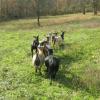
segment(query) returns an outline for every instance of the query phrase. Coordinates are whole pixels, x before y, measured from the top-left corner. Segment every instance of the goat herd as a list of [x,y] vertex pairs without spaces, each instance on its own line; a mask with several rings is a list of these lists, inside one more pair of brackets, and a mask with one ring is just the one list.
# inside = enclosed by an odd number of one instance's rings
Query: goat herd
[[[57,46],[55,45],[60,45],[62,44],[64,40],[64,36],[65,32],[63,31],[62,30],[60,35],[59,36],[57,32],[53,33],[46,34],[46,35],[42,41],[39,41],[39,36],[34,36],[34,39],[31,46],[32,59],[32,63],[35,68],[35,73],[39,72],[41,75],[41,68],[43,64],[45,64],[47,73],[52,83],[53,78],[54,80],[56,75],[56,74],[59,68],[59,62],[60,62],[59,58],[55,57],[53,54],[53,47]],[[34,53],[33,55],[33,51],[35,51]]]

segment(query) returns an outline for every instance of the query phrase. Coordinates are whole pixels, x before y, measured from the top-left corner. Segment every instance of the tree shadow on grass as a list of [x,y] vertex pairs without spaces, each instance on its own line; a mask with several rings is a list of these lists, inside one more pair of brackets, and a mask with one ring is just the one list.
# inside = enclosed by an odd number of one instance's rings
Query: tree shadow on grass
[[84,53],[81,52],[76,55],[78,56],[68,55],[62,55],[64,56],[60,57],[61,61],[60,71],[59,71],[56,81],[60,84],[64,85],[64,86],[76,91],[80,90],[83,91],[84,91],[95,97],[97,97],[98,94],[94,92],[92,92],[92,91],[89,87],[83,79],[82,81],[82,78],[74,73],[73,74],[70,70],[69,72],[69,68],[70,68],[72,63],[77,62],[83,59],[82,56],[84,56]]
[[72,89],[77,90],[79,89],[84,90],[88,90],[88,87],[83,83],[85,82],[81,82],[83,81],[79,78],[81,77],[78,77],[78,76],[74,74],[69,71],[66,71],[66,75],[64,74],[62,74],[64,73],[60,71],[59,73],[56,81],[65,86]]
[[60,70],[55,81],[57,81],[59,84],[64,85],[64,86],[76,91],[80,90],[83,91],[84,91],[94,96],[95,97],[97,97],[97,94],[92,92],[92,91],[89,87],[83,79],[82,81],[82,78],[74,73],[73,74],[70,70],[69,72],[69,69],[73,63],[77,63],[84,60],[84,59],[86,52],[82,49],[79,47],[78,49],[77,47],[74,49],[73,49],[75,45],[71,44],[67,44],[67,48],[65,47],[63,48],[67,50],[68,49],[72,51],[68,53],[64,52],[66,53],[61,52],[59,53],[62,53],[60,57],[59,55],[58,58],[60,58],[60,62],[61,66],[60,65]]
[[65,54],[67,55],[63,54],[61,55],[63,56],[58,56],[60,59],[60,63],[62,67],[63,71],[68,68],[71,67],[71,64],[77,62],[78,62],[83,59],[83,58],[85,54],[82,52],[77,52],[77,54],[72,54],[74,53],[70,54]]
[[85,82],[78,76],[73,73],[69,72],[71,71],[66,71],[66,76],[61,70],[58,74],[58,76],[57,76],[55,81],[62,85],[64,85],[66,87],[72,89],[70,90],[79,91],[77,90],[81,91],[80,90],[90,94],[91,95],[95,97],[96,97],[99,95],[91,91]]
[[70,66],[71,68],[71,64],[75,62],[77,62],[83,58],[79,55],[81,55],[80,52],[77,56],[71,55],[63,55],[61,58],[60,56],[61,62],[60,61],[61,65],[61,67],[60,65],[61,69],[57,78],[57,82],[58,82],[70,88],[77,90],[79,89],[83,89],[88,90],[88,87],[84,84],[80,78],[80,77],[77,76],[69,71],[68,70]]

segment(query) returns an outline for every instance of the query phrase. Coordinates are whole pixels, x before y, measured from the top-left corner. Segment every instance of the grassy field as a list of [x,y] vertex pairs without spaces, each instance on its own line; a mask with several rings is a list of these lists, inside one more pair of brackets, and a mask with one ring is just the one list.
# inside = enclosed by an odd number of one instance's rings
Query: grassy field
[[[71,14],[73,15],[69,15],[50,17],[42,18],[41,21],[41,27],[37,27],[36,23],[36,19],[24,19],[16,20],[5,22],[1,22],[0,25],[0,100],[100,100],[100,16],[94,16],[91,14],[84,15],[78,14],[77,15]],[[56,31],[60,31],[62,30],[66,31],[65,38],[65,45],[63,49],[56,50],[55,49],[54,54],[60,58],[61,60],[60,68],[55,81],[54,81],[52,85],[49,84],[50,80],[45,76],[45,72],[44,71],[45,67],[43,65],[42,74],[43,75],[35,75],[34,72],[34,67],[32,66],[31,59],[30,45],[32,41],[33,37],[33,35],[40,34],[40,39],[48,32]]]

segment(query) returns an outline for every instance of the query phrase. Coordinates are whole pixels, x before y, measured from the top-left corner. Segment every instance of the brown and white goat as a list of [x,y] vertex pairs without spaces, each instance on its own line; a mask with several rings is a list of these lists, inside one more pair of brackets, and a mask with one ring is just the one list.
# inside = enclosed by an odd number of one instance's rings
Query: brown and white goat
[[44,47],[43,46],[39,46],[37,49],[37,51],[35,55],[34,54],[32,60],[32,64],[33,64],[35,68],[35,70],[36,74],[39,69],[40,74],[41,72],[41,68],[44,63],[45,55],[44,57],[43,49]]

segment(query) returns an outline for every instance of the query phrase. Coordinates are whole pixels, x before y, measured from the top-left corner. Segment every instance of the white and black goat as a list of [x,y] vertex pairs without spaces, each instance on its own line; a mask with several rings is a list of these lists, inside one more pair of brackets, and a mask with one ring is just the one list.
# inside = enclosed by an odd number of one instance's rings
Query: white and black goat
[[46,65],[48,75],[51,81],[50,84],[52,84],[52,80],[55,79],[56,73],[58,72],[59,68],[59,59],[53,56],[53,52],[51,48],[49,51],[49,55],[45,58],[45,67]]
[[31,50],[32,56],[33,58],[33,51],[34,49],[37,53],[37,48],[39,44],[39,36],[34,36],[33,35],[34,39],[31,45]]
[[64,39],[64,36],[65,32],[63,31],[62,30],[61,35],[58,35],[58,32],[54,33],[53,33],[52,37],[52,41],[53,45],[55,45],[59,46],[63,43]]

